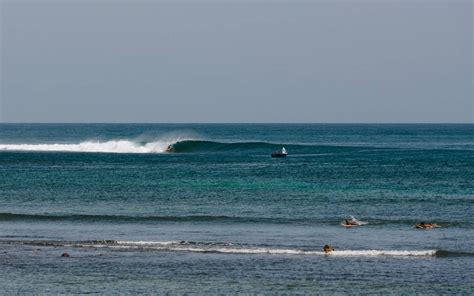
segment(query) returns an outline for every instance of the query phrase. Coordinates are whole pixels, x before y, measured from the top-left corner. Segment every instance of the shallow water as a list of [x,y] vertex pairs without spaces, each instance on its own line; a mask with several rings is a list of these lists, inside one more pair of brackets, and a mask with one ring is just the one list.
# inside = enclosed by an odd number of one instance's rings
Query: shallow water
[[[343,125],[311,124],[270,125],[234,124],[94,124],[88,125],[0,124],[0,284],[7,292],[92,293],[137,292],[204,293],[278,293],[419,293],[424,294],[471,293],[473,286],[468,279],[474,277],[474,223],[471,218],[474,204],[474,125]],[[347,230],[339,224],[350,214],[369,224]],[[421,221],[435,222],[443,227],[430,230],[413,229],[413,225]],[[272,159],[269,154],[283,146],[290,152],[286,159]],[[325,243],[334,246],[337,250],[328,256],[321,251]],[[67,251],[72,257],[59,257]],[[165,152],[171,143],[173,152]]]

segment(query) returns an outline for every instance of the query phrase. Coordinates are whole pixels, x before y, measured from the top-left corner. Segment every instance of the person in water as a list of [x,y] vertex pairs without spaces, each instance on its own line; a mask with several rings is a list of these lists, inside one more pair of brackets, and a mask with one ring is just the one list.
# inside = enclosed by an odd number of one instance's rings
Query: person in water
[[329,245],[325,244],[327,245],[324,245],[323,250],[326,254],[331,253],[329,252],[335,251],[335,249]]
[[358,225],[357,221],[355,221],[352,219],[345,219],[345,225],[348,226],[356,226]]
[[346,227],[358,226],[367,224],[368,223],[364,222],[358,220],[352,216],[351,215],[349,219],[345,219],[342,225]]
[[168,146],[166,150],[166,152],[172,152],[173,148],[173,145],[171,144],[169,145]]
[[430,229],[440,227],[439,225],[434,223],[430,223],[420,222],[420,223],[415,225],[415,228],[422,229]]

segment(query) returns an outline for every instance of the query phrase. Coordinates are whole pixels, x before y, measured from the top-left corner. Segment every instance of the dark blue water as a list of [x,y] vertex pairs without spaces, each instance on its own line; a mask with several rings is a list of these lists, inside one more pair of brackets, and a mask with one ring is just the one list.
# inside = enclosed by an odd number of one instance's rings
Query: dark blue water
[[[137,293],[141,292],[200,293],[417,293],[434,294],[471,293],[474,273],[474,222],[472,218],[474,199],[474,125],[445,125],[249,124],[0,124],[0,285],[8,292],[19,293]],[[348,229],[339,224],[351,215],[369,224]],[[425,230],[412,228],[419,221],[438,223],[440,228]],[[270,153],[284,146],[290,155],[281,159],[271,158]],[[325,243],[334,246],[336,251],[328,255],[321,252]],[[59,257],[64,252],[72,257]]]

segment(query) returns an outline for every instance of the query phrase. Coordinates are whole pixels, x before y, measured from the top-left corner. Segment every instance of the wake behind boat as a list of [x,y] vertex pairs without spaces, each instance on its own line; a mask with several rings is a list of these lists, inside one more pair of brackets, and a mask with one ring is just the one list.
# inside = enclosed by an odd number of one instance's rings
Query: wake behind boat
[[272,157],[278,158],[285,157],[289,154],[288,153],[284,147],[283,146],[281,150],[274,151],[271,155],[271,157]]

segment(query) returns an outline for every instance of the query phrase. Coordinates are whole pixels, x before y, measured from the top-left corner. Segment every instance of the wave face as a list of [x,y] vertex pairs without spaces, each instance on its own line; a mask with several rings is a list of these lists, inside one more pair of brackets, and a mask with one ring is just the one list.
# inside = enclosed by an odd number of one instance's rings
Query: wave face
[[461,253],[433,250],[337,250],[327,253],[317,249],[283,248],[274,247],[245,245],[234,243],[206,242],[182,241],[128,241],[106,240],[95,240],[93,241],[0,241],[0,243],[29,245],[49,247],[97,248],[105,248],[113,250],[132,251],[153,251],[176,252],[212,253],[231,254],[250,254],[287,255],[322,256],[347,257],[419,257],[446,256],[471,256],[474,254],[466,253]]
[[[0,150],[9,151],[23,151],[68,152],[110,153],[155,153],[172,152],[176,153],[197,152],[241,151],[258,150],[264,151],[269,153],[274,150],[282,147],[284,144],[274,144],[262,142],[234,142],[228,143],[211,141],[184,139],[170,139],[166,140],[160,140],[149,142],[143,142],[128,140],[113,140],[101,142],[99,141],[86,141],[74,144],[62,144],[58,143],[48,144],[0,144]],[[295,145],[284,145],[292,147],[305,147],[309,148],[313,146]],[[169,146],[172,149],[168,150]]]
[[173,144],[172,147],[171,152],[181,153],[182,152],[202,152],[206,151],[210,152],[214,151],[231,151],[235,150],[238,151],[245,150],[266,149],[270,151],[272,149],[281,148],[282,144],[274,144],[263,142],[235,142],[227,143],[211,141],[189,140],[185,140],[183,141],[179,141]]

